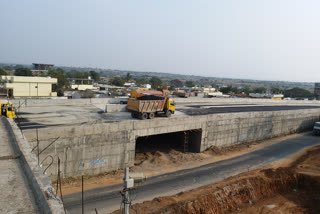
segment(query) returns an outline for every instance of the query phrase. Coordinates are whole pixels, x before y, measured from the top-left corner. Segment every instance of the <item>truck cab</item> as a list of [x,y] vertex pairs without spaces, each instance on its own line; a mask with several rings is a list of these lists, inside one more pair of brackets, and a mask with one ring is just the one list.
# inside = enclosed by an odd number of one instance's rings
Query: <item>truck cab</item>
[[166,101],[166,108],[165,106],[166,110],[172,111],[171,112],[173,115],[175,111],[175,101],[173,99],[169,99],[167,103]]
[[320,135],[320,122],[315,122],[313,129],[313,134],[318,135]]
[[15,117],[15,113],[14,108],[11,102],[10,104],[9,102],[7,103],[0,103],[0,109],[1,107],[0,114],[1,115],[6,116],[6,117],[14,119]]

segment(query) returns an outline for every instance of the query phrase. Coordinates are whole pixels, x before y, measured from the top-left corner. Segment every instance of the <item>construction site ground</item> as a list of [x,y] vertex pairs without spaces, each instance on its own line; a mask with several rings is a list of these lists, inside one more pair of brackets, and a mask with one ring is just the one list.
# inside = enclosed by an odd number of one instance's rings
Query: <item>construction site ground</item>
[[[144,173],[145,176],[149,177],[185,169],[194,168],[207,164],[227,159],[257,150],[284,140],[295,138],[304,134],[294,134],[286,136],[271,139],[257,142],[239,144],[221,148],[212,147],[202,153],[183,153],[183,152],[168,148],[159,148],[159,151],[146,152],[142,153],[137,153],[136,156],[135,166],[130,168],[130,172]],[[94,176],[84,176],[85,190],[121,183],[123,182],[123,170],[118,170]],[[62,183],[62,190],[64,194],[68,194],[81,191],[81,177],[71,177],[63,180]],[[52,182],[56,182],[54,178]]]
[[[179,213],[204,213],[208,214],[219,213],[237,213],[241,214],[250,213],[254,214],[259,213],[265,214],[282,213],[320,213],[320,146],[310,147],[292,157],[273,163],[265,167],[255,170],[246,172],[236,176],[231,177],[220,182],[171,196],[161,197],[157,197],[150,201],[146,201],[132,205],[130,209],[130,213],[164,213],[168,214]],[[113,214],[120,213],[120,210],[113,212]]]

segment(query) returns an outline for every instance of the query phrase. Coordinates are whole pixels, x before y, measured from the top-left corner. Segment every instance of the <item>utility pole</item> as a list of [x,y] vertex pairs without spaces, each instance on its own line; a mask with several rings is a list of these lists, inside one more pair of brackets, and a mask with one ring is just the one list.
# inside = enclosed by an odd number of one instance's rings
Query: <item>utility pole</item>
[[123,214],[129,214],[129,211],[132,199],[130,199],[130,191],[137,189],[134,186],[135,184],[142,183],[146,180],[146,176],[143,175],[143,173],[131,173],[131,175],[129,175],[129,169],[127,166],[124,171],[124,177],[123,179],[124,183],[124,187],[122,191],[120,191],[120,193],[122,196],[122,203],[124,208],[123,210]]
[[130,178],[129,175],[129,169],[127,166],[124,171],[124,188],[121,194],[122,194],[123,199],[122,204],[123,202],[124,206],[123,214],[129,214],[130,204],[130,197],[129,192],[134,186],[134,179]]

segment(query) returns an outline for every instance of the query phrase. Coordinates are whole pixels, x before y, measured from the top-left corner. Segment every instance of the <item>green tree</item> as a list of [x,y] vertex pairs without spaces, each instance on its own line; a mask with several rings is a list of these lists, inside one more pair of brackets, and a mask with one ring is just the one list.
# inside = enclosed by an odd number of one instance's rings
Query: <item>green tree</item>
[[71,71],[67,73],[67,75],[69,78],[80,79],[86,79],[88,78],[89,74],[88,72],[82,72],[75,70],[71,70]]
[[117,86],[123,86],[125,82],[126,81],[119,77],[113,77],[115,78],[111,79],[110,84]]
[[57,70],[52,69],[48,71],[48,75],[53,78],[57,78],[58,79],[57,84],[53,85],[52,87],[53,91],[57,92],[58,97],[59,96],[63,96],[66,89],[70,88],[70,85],[64,70],[60,68],[55,69]]
[[284,95],[285,97],[298,98],[310,98],[314,97],[314,94],[311,92],[307,90],[297,87],[287,90],[286,89]]
[[242,90],[242,93],[243,91],[246,95],[250,95],[248,94],[252,92],[252,89],[249,87],[251,86],[245,85]]
[[151,85],[153,89],[156,89],[160,87],[161,85],[162,87],[162,80],[160,78],[156,77],[151,77],[150,82]]
[[231,92],[232,86],[226,86],[228,87],[223,87],[218,90],[224,94],[227,94]]
[[139,78],[137,79],[136,80],[136,85],[139,86],[143,85],[144,84],[149,84],[149,80],[145,78]]
[[28,68],[22,67],[20,67],[16,69],[14,75],[17,76],[33,76],[32,71]]
[[267,89],[264,87],[259,87],[252,90],[254,91],[252,92],[257,93],[266,93]]
[[241,91],[236,87],[231,87],[231,92],[235,93],[239,93]]
[[188,87],[194,87],[195,85],[193,81],[191,80],[187,81],[186,81],[185,85]]
[[1,67],[0,69],[0,75],[7,75],[7,71],[6,73]]
[[174,91],[175,89],[175,88],[172,84],[169,88],[170,91]]
[[93,71],[88,72],[90,73],[90,75],[95,82],[96,80],[96,82],[100,80],[100,76],[97,72]]
[[125,81],[128,82],[132,79],[132,77],[130,73],[127,73],[126,78],[125,76]]
[[276,94],[283,94],[284,92],[284,90],[279,88],[271,88],[271,93]]
[[172,85],[176,87],[183,87],[183,82],[178,79],[173,79],[175,80],[171,80],[170,83]]

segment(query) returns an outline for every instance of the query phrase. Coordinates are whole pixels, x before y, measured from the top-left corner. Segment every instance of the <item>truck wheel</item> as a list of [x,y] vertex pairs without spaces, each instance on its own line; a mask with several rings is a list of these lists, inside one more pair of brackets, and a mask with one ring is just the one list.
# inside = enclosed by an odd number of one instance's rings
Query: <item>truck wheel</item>
[[155,116],[156,115],[152,112],[150,113],[149,114],[149,119],[153,119]]
[[137,118],[137,114],[135,112],[131,112],[131,117],[133,118]]
[[148,114],[146,113],[142,113],[141,116],[142,121],[143,120],[148,119]]
[[170,112],[169,110],[165,112],[166,117],[168,117],[168,119],[171,115],[171,110]]

